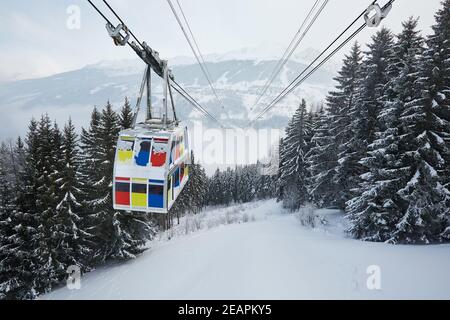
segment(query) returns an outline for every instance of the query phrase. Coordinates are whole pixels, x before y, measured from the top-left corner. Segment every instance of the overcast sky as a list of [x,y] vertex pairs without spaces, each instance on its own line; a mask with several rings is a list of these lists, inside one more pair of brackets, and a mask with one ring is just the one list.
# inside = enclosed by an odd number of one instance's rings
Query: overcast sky
[[[44,76],[75,69],[104,60],[127,59],[135,57],[128,47],[120,48],[114,47],[104,28],[104,22],[85,0],[3,0],[0,15],[0,81]],[[315,0],[179,0],[184,9],[201,48],[204,53],[223,53],[246,47],[287,45],[295,33]],[[192,54],[171,12],[166,0],[109,0],[110,4],[118,11],[133,31],[142,41],[146,41],[165,58]],[[323,48],[367,6],[370,0],[331,0],[302,44],[303,48],[312,47],[318,49]],[[384,24],[396,32],[401,31],[401,22],[411,16],[421,16],[420,28],[427,34],[431,32],[430,26],[434,21],[434,14],[440,6],[440,0],[397,0],[391,13]],[[67,10],[71,5],[79,6],[81,14],[81,28],[73,30],[67,28],[68,15]],[[357,39],[364,44],[375,31],[367,29]],[[114,22],[113,17],[102,4],[102,0],[94,0]]]

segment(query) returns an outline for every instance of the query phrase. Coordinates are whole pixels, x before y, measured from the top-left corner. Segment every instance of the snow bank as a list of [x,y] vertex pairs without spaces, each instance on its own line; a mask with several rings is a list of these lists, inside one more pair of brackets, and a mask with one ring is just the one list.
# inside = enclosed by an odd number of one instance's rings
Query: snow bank
[[169,230],[158,234],[155,239],[149,243],[149,247],[153,247],[158,242],[163,242],[183,235],[228,225],[246,223],[265,220],[270,216],[276,213],[279,214],[280,210],[278,205],[275,201],[271,200],[270,201],[266,201],[264,206],[257,202],[244,204],[239,204],[228,207],[209,207],[203,210],[198,214],[195,215],[191,214],[180,218],[180,222],[179,225],[175,219],[175,226]]
[[[189,231],[186,236],[182,223],[176,227],[177,233],[168,242],[163,238],[135,260],[102,268],[85,275],[82,280],[80,290],[70,290],[62,288],[40,298],[44,299],[450,299],[450,245],[420,246],[401,246],[364,242],[347,238],[342,234],[346,223],[339,211],[321,210],[315,212],[327,220],[327,224],[314,227],[304,227],[295,215],[286,214],[275,201],[265,201],[247,205],[206,210],[198,221],[198,232]],[[373,290],[368,284],[373,270],[379,270],[379,288]],[[250,218],[249,223],[244,223],[244,214]],[[230,220],[236,223],[227,224],[227,214]],[[219,226],[209,228],[208,223]]]

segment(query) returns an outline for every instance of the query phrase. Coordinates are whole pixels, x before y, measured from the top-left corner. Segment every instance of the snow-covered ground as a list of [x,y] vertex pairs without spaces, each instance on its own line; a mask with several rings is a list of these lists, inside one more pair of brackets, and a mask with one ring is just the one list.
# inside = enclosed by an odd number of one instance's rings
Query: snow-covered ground
[[[151,248],[136,259],[125,263],[107,266],[85,275],[82,279],[82,288],[78,290],[58,289],[40,299],[349,299],[450,299],[450,245],[420,246],[396,246],[378,243],[367,243],[347,238],[344,233],[345,221],[339,212],[323,210],[316,212],[329,222],[314,229],[303,226],[296,215],[286,214],[275,201],[271,200],[225,208],[209,209],[197,216],[184,218],[174,230],[162,234],[150,244]],[[380,290],[369,290],[367,286],[367,268],[374,265],[380,272]]]

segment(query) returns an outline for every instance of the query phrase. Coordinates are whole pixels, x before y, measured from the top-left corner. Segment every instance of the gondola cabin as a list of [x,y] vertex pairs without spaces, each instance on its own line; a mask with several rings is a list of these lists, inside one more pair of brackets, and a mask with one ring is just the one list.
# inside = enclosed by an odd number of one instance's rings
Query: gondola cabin
[[119,210],[153,213],[168,213],[189,179],[190,152],[187,128],[173,126],[166,129],[162,126],[139,125],[135,128],[120,132],[117,144],[114,167],[113,196],[114,209]]

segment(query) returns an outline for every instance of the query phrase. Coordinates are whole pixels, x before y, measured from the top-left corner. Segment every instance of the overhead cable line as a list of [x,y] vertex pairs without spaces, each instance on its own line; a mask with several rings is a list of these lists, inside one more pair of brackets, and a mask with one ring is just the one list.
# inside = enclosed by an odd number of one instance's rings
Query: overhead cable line
[[283,55],[275,67],[260,93],[259,93],[256,101],[251,109],[252,110],[257,106],[270,87],[273,82],[274,81],[297,48],[307,34],[308,32],[328,3],[329,0],[326,0],[322,5],[316,14],[313,19],[309,24],[305,31],[302,30],[311,17],[314,11],[320,2],[320,0],[316,0],[313,6],[310,10],[299,29],[291,41],[289,45],[286,49]]
[[[204,58],[204,56],[201,51],[194,35],[191,28],[189,23],[179,1],[180,0],[176,0],[181,13],[184,20],[186,24],[190,34],[192,38],[196,48],[199,54],[199,56],[204,65],[206,71],[211,82],[212,78],[211,73],[210,73]],[[221,104],[223,104],[222,100],[220,99]]]
[[[294,90],[302,83],[307,79],[325,63],[344,46],[367,26],[371,21],[367,21],[362,25],[329,55],[319,63],[319,65],[309,72],[306,76],[302,77],[343,35],[363,16],[367,19],[367,10],[365,10],[324,50],[322,52],[316,59],[299,74],[274,100],[253,120],[249,123],[252,123],[258,120],[271,109],[279,102],[288,94]],[[385,18],[385,12],[389,12],[390,9],[395,0],[390,0],[380,11],[380,13],[383,13],[380,18],[380,21]],[[374,1],[369,8],[375,5],[377,1]]]
[[[302,75],[306,73],[309,68],[315,64],[334,44],[349,30],[358,22],[365,13],[367,11],[365,10],[343,31],[313,60],[300,74],[273,100],[272,101],[266,108],[270,107],[276,99],[283,95],[283,93],[299,79]],[[373,4],[374,4],[378,1],[374,1]]]
[[[282,93],[277,96],[256,118],[254,121],[261,119],[265,114],[290,93],[294,90],[308,78],[316,71],[321,67],[344,46],[356,36],[360,32],[367,26],[365,24],[360,27],[342,43],[330,54],[325,58],[305,76],[303,78],[297,77],[288,87],[284,89]],[[300,74],[301,77],[304,73]]]
[[91,0],[87,0],[90,4],[98,13],[107,23],[112,24],[111,22],[102,12]]
[[192,106],[211,119],[220,125],[221,128],[225,128],[224,127],[219,120],[204,108],[184,89],[174,80],[171,80],[175,86],[173,84],[172,87],[176,91],[188,101]]
[[[202,54],[199,49],[198,44],[194,36],[184,13],[179,2],[177,1],[179,7],[181,11],[190,34],[194,43],[194,45],[185,29],[181,20],[176,10],[171,1],[172,0],[167,0],[168,3],[177,21],[179,26],[183,33],[197,61],[204,75],[208,82],[211,89],[222,108],[224,107],[220,98],[219,97],[210,77],[210,73],[209,72]],[[194,47],[194,46],[198,49],[198,53]]]

